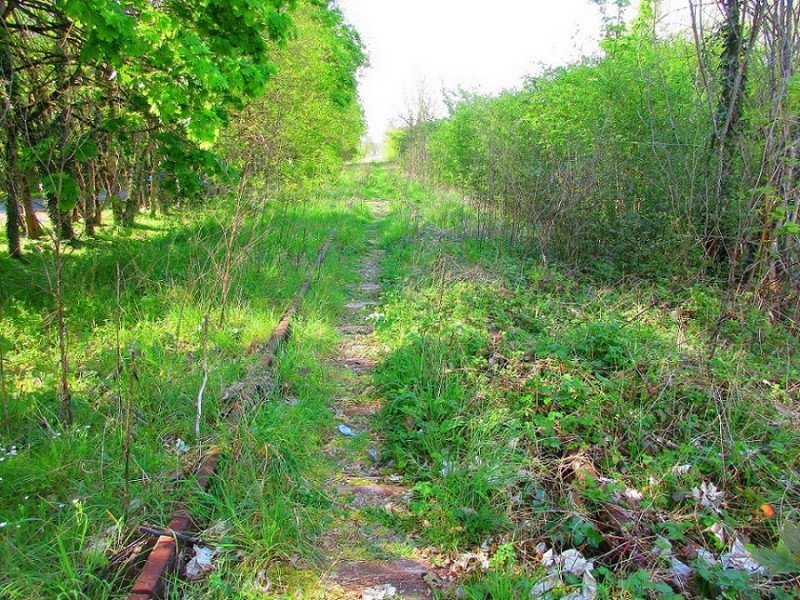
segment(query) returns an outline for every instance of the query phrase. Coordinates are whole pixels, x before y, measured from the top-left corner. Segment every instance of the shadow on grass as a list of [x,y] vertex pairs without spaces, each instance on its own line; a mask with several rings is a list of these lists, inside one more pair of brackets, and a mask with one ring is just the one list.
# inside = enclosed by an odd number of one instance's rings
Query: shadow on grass
[[[145,516],[157,523],[167,522],[172,510],[174,478],[196,455],[175,452],[176,439],[200,449],[193,435],[195,400],[202,378],[203,346],[197,326],[206,312],[216,322],[209,343],[209,377],[204,409],[203,435],[208,439],[223,435],[220,392],[235,381],[258,356],[248,354],[247,347],[266,336],[296,291],[331,228],[337,238],[315,288],[340,285],[333,292],[313,292],[295,344],[324,344],[316,337],[303,334],[305,324],[328,318],[325,293],[341,293],[342,270],[361,247],[367,211],[349,207],[340,196],[300,204],[276,204],[251,217],[241,229],[241,249],[255,239],[236,271],[230,299],[231,309],[225,326],[219,325],[220,282],[213,262],[221,260],[232,214],[221,209],[187,224],[170,221],[134,230],[132,237],[105,230],[97,240],[63,254],[63,275],[75,424],[69,430],[56,425],[57,348],[53,290],[56,256],[46,242],[29,248],[27,264],[0,257],[0,338],[4,360],[4,384],[0,406],[0,442],[17,444],[19,455],[0,464],[0,509],[9,526],[0,537],[0,597],[50,597],[82,587],[76,578],[94,570],[105,551],[86,552],[86,531],[109,543],[100,533],[119,522],[138,524]],[[280,374],[279,381],[294,385],[302,402],[294,407],[275,401],[260,421],[266,425],[252,446],[260,453],[265,439],[274,447],[282,440],[281,456],[300,455],[308,433],[323,416],[328,394],[312,388],[307,406],[302,384],[307,385],[310,355],[302,359],[288,359],[294,369],[304,368],[305,376]],[[125,433],[125,401],[131,397],[133,437],[131,499],[137,507],[120,516],[124,493],[123,460]],[[118,267],[121,271],[120,308],[123,377],[104,380],[117,361],[115,330]],[[242,497],[257,504],[259,516],[265,504],[278,505],[278,500],[258,494],[255,480],[264,475],[254,466],[252,479],[245,478]],[[305,409],[317,419],[288,418]],[[279,469],[274,478],[284,481],[286,473]],[[41,564],[56,565],[43,574]]]

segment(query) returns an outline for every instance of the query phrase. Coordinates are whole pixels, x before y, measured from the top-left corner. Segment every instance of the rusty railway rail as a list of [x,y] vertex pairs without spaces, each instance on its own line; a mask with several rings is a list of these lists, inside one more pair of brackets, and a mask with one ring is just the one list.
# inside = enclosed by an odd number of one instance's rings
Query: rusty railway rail
[[[174,567],[177,559],[180,539],[176,534],[182,534],[194,524],[187,506],[182,504],[164,530],[164,535],[160,535],[150,551],[146,562],[130,590],[127,600],[152,600],[160,597],[164,590],[164,576]],[[331,231],[291,303],[270,335],[266,343],[258,348],[261,353],[261,369],[271,367],[280,346],[290,335],[292,318],[299,309],[305,296],[310,288],[312,278],[323,263],[334,237],[333,231]],[[198,488],[204,492],[208,491],[222,456],[221,448],[212,446],[196,471]],[[237,424],[245,408],[244,399],[239,397],[226,415],[228,421],[233,425]]]

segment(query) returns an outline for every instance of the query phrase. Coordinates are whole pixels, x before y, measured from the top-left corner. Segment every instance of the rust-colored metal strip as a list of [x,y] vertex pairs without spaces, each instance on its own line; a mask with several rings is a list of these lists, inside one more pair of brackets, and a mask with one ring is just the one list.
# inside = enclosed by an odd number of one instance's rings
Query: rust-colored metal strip
[[[131,589],[126,600],[152,600],[159,597],[163,591],[163,577],[174,565],[178,552],[178,539],[171,535],[161,535],[157,540],[150,552],[147,561]],[[271,334],[267,343],[263,348],[261,363],[266,367],[270,366],[281,343],[289,337],[291,320],[295,312],[299,309],[304,297],[310,288],[312,273],[308,273],[292,302]],[[212,447],[196,472],[198,486],[203,492],[208,491],[211,480],[215,473],[220,457],[220,448]],[[166,529],[176,533],[183,533],[192,523],[188,510],[185,506],[181,506],[176,517],[171,520]],[[312,267],[316,270],[322,265],[333,239],[333,232],[332,231],[318,253]],[[239,401],[227,414],[228,419],[233,425],[237,421],[242,408]]]
[[[177,540],[174,536],[163,535],[158,538],[148,557],[147,561],[131,589],[128,600],[138,600],[138,598],[155,598],[163,591],[162,577],[173,565],[177,552]],[[192,520],[186,515],[172,519],[168,525],[167,529],[180,533],[186,530]]]
[[[263,366],[270,366],[274,358],[277,350],[280,344],[288,338],[291,330],[291,320],[296,312],[300,307],[304,298],[310,287],[312,275],[310,272],[302,283],[295,296],[292,303],[282,316],[280,321],[273,331],[267,343],[263,348],[261,362]],[[321,265],[325,258],[333,239],[333,233],[332,231],[319,251],[313,265],[314,270],[318,269]]]

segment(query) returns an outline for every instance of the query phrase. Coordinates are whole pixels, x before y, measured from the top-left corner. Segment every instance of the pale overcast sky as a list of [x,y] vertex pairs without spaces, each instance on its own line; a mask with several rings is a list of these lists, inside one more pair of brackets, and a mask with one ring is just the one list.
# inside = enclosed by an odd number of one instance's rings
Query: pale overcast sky
[[551,66],[562,65],[597,51],[602,26],[600,11],[590,0],[494,0],[490,3],[480,0],[338,0],[347,19],[360,33],[369,53],[371,66],[362,74],[360,94],[365,107],[370,137],[379,143],[388,126],[403,110],[405,98],[416,90],[422,80],[437,96],[442,89],[462,88],[489,93],[519,86],[524,76],[541,70],[542,65]]

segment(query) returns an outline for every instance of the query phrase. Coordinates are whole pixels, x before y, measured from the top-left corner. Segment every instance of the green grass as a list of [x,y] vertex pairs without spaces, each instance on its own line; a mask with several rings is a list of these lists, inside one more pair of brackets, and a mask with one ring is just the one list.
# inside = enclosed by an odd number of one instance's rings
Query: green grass
[[[173,514],[177,498],[187,497],[202,523],[225,522],[224,541],[253,561],[270,561],[307,547],[314,525],[311,515],[327,502],[317,484],[321,465],[317,454],[319,438],[330,418],[326,408],[331,390],[322,360],[335,346],[337,336],[332,324],[343,294],[341,282],[355,279],[353,259],[363,247],[363,224],[370,220],[365,206],[350,202],[352,185],[344,181],[311,198],[259,201],[240,227],[232,245],[236,259],[225,321],[221,323],[221,269],[213,266],[224,258],[224,236],[230,234],[236,206],[226,199],[186,220],[142,220],[143,225],[129,232],[107,228],[98,239],[64,252],[64,284],[74,425],[61,427],[56,393],[58,362],[52,277],[57,260],[48,242],[28,245],[28,264],[0,258],[0,341],[3,350],[4,374],[0,412],[0,446],[18,450],[0,463],[0,594],[3,598],[112,597],[124,594],[125,578],[116,570],[105,567],[109,556],[132,540],[140,523],[163,527]],[[222,419],[221,393],[259,361],[249,349],[264,340],[293,296],[330,229],[335,230],[336,239],[293,327],[293,339],[278,362],[272,391],[253,410],[237,434]],[[197,496],[193,483],[180,477],[212,442],[222,444],[226,459],[209,495]],[[201,441],[194,437],[195,400],[202,380],[203,345],[201,325],[205,314],[210,315],[209,370]],[[125,513],[123,460],[125,408],[132,390],[132,438],[129,510]],[[122,358],[121,377],[105,378],[117,365],[117,268],[121,269],[119,347]],[[187,454],[173,451],[178,437],[191,447]],[[287,405],[287,393],[297,400]]]
[[[337,182],[301,199],[271,200],[244,221],[234,246],[248,249],[236,265],[225,322],[220,323],[222,238],[235,206],[225,200],[185,221],[146,221],[131,233],[110,229],[65,256],[65,295],[75,422],[69,429],[59,426],[56,394],[58,353],[51,280],[55,258],[47,243],[28,245],[30,264],[0,259],[0,332],[5,376],[0,408],[0,446],[18,448],[0,467],[0,596],[11,598],[102,598],[124,596],[126,577],[108,558],[134,539],[140,524],[163,526],[174,512],[176,498],[187,498],[209,541],[221,548],[216,569],[204,587],[173,580],[170,598],[279,598],[287,588],[312,597],[320,594],[314,571],[296,572],[289,565],[321,561],[314,540],[342,514],[325,492],[331,468],[321,449],[336,425],[328,409],[343,384],[329,365],[340,339],[335,327],[347,284],[356,283],[358,258],[367,250],[368,201],[390,199],[392,212],[381,224],[383,304],[376,333],[389,350],[375,374],[376,393],[385,401],[379,420],[384,466],[414,487],[409,512],[363,511],[370,523],[426,539],[446,556],[484,546],[491,568],[461,581],[460,597],[489,600],[525,598],[543,574],[535,547],[576,548],[595,563],[599,598],[694,597],[749,598],[759,594],[745,574],[702,566],[690,551],[700,546],[718,555],[728,550],[711,531],[716,525],[760,545],[774,545],[781,521],[799,519],[798,338],[791,326],[754,307],[746,296],[724,301],[721,289],[669,280],[608,282],[606,276],[563,271],[479,223],[475,210],[457,194],[409,182],[387,167],[354,166]],[[305,275],[305,268],[332,227],[337,238],[301,309],[274,372],[239,428],[231,429],[222,417],[221,391],[258,363],[250,349],[267,336]],[[226,457],[207,495],[180,476],[212,441],[221,445]],[[651,551],[660,535],[696,573],[683,591],[667,582],[665,565]],[[209,371],[202,444],[193,437],[195,400],[202,377],[202,319],[210,314]],[[123,461],[125,407],[133,390],[130,508],[125,513]],[[717,511],[699,504],[691,492],[705,482],[725,492]],[[104,381],[117,365],[116,275],[119,264],[121,376]],[[407,549],[349,548],[356,556],[379,557]],[[553,592],[556,599],[581,587],[569,580]],[[177,437],[191,446],[186,454],[173,451]],[[766,519],[760,506],[774,507],[778,517]],[[641,493],[641,501],[626,500],[627,489]]]
[[[555,549],[577,548],[597,563],[601,597],[618,598],[658,595],[665,577],[650,549],[658,535],[670,539],[676,548],[706,547],[718,556],[728,550],[709,530],[716,524],[758,545],[773,544],[780,521],[796,518],[800,505],[800,436],[797,419],[800,344],[790,322],[774,321],[742,296],[724,304],[722,289],[673,281],[627,281],[609,284],[604,277],[565,272],[496,237],[474,235],[476,217],[456,194],[429,191],[425,197],[394,203],[395,218],[384,227],[386,303],[377,333],[391,350],[375,377],[385,401],[380,423],[387,446],[383,453],[415,483],[411,518],[394,524],[424,536],[438,547],[455,551],[508,540],[529,572],[537,564],[531,547],[540,541]],[[690,553],[682,559],[696,568],[695,578],[681,594],[753,597],[746,575],[702,567]],[[466,591],[478,598],[516,598],[514,579],[503,580],[494,593],[485,579]],[[691,493],[704,482],[715,484],[725,495],[718,512],[700,505]],[[630,511],[622,525],[615,524],[609,506]],[[769,504],[779,513],[775,519],[763,518],[762,504]],[[643,494],[640,502],[624,499],[627,488]],[[662,573],[639,578],[638,567]]]

